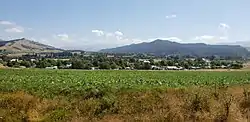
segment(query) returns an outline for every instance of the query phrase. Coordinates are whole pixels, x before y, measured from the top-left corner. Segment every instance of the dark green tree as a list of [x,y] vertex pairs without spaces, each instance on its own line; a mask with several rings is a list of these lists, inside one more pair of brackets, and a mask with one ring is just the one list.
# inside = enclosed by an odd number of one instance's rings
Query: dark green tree
[[151,70],[151,67],[150,63],[144,63],[143,69],[149,70],[150,68]]
[[111,69],[116,69],[118,67],[114,62],[110,65]]
[[161,61],[160,62],[160,66],[166,66],[167,64],[168,63],[164,60],[163,60]]
[[44,68],[52,66],[47,60],[40,60],[36,63],[36,67],[39,68]]
[[230,68],[235,69],[239,69],[243,68],[243,64],[239,63],[232,63],[230,67]]
[[26,62],[25,60],[21,62],[20,65],[23,66],[27,67],[28,68],[32,66],[31,62],[27,61]]
[[72,62],[72,69],[84,69],[85,67],[84,62],[81,60],[75,60],[73,61]]
[[101,64],[100,62],[99,68],[102,69],[110,69],[111,68],[109,64],[109,62],[102,62]]

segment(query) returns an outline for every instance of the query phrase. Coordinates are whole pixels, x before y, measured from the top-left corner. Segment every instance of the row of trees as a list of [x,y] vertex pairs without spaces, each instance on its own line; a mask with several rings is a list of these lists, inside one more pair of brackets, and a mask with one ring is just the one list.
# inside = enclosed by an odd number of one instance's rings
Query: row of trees
[[27,68],[32,68],[30,67],[39,68],[44,68],[53,66],[57,66],[63,68],[63,66],[65,66],[71,62],[67,61],[56,60],[48,59],[41,59],[43,60],[33,61],[24,60],[18,61],[9,61],[5,63],[3,61],[3,64],[9,67],[18,67],[23,66]]
[[41,68],[49,67],[54,66],[58,66],[58,68],[62,68],[83,69],[90,69],[93,67],[101,69],[125,69],[128,67],[132,69],[151,69],[151,66],[156,66],[160,67],[169,66],[173,66],[182,67],[186,69],[190,69],[192,67],[209,68],[207,67],[216,68],[220,68],[224,65],[224,68],[229,68],[238,69],[243,67],[243,66],[242,62],[235,62],[224,60],[213,60],[209,63],[205,61],[200,58],[194,60],[176,59],[167,59],[159,61],[155,61],[152,59],[149,60],[149,63],[146,63],[136,58],[107,58],[103,56],[95,57],[96,58],[86,57],[82,57],[74,56],[69,60],[68,61],[62,60],[46,59],[42,59],[35,61],[21,60],[23,61],[10,61],[10,60],[4,63],[6,65],[10,67],[17,67],[24,66],[28,68],[30,67]]

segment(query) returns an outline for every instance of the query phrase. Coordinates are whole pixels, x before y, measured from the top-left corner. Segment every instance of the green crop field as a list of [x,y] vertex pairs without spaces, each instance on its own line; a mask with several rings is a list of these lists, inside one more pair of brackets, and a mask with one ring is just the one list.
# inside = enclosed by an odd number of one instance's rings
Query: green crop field
[[79,95],[89,91],[94,90],[104,92],[115,92],[125,90],[144,90],[158,88],[176,88],[194,86],[219,86],[223,85],[244,84],[250,83],[250,72],[243,71],[221,72],[190,71],[91,71],[69,70],[38,70],[40,69],[25,70],[19,69],[21,70],[0,70],[0,89],[2,92],[17,91],[24,91],[36,95],[48,97],[57,95],[70,96]]
[[113,121],[176,121],[180,122],[189,121],[246,121],[249,115],[250,93],[249,85],[250,81],[250,72],[246,71],[178,71],[112,71],[99,71],[65,70],[20,69],[2,69],[0,72],[0,121],[6,122],[13,121],[69,121],[73,122],[84,121],[98,121],[102,122]]

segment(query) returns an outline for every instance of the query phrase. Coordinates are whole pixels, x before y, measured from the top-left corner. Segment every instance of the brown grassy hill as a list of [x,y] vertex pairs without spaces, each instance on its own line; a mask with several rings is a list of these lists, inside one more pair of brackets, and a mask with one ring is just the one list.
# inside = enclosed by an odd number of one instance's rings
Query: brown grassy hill
[[18,39],[7,41],[1,41],[0,39],[0,52],[13,53],[26,53],[33,52],[37,53],[42,52],[59,52],[63,50],[61,49],[60,49],[50,46],[33,41],[23,38],[19,39]]

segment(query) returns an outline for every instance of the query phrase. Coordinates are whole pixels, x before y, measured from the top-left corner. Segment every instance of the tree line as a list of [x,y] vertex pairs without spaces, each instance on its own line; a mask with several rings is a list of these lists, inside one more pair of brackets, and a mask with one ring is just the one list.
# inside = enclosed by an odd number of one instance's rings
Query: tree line
[[132,69],[136,69],[141,70],[139,69],[147,70],[151,69],[153,65],[154,66],[160,67],[171,66],[182,67],[186,69],[189,69],[193,67],[198,67],[202,69],[209,68],[213,69],[220,68],[224,68],[239,69],[243,67],[243,62],[239,61],[221,60],[215,59],[210,61],[209,63],[205,61],[201,58],[197,58],[193,60],[173,58],[163,59],[156,61],[152,58],[147,60],[146,62],[141,60],[138,58],[108,58],[104,56],[90,57],[84,57],[74,56],[67,60],[54,59],[46,58],[38,59],[34,61],[32,61],[28,59],[24,59],[17,61],[5,60],[1,60],[0,64],[1,63],[9,67],[18,67],[23,66],[27,68],[44,68],[49,67],[56,66],[60,69],[91,69],[94,67],[97,69],[124,69],[128,68]]

